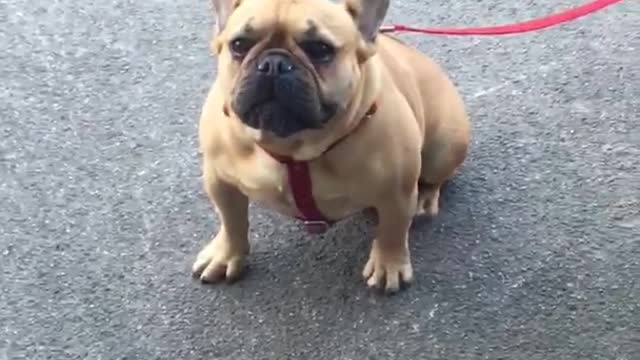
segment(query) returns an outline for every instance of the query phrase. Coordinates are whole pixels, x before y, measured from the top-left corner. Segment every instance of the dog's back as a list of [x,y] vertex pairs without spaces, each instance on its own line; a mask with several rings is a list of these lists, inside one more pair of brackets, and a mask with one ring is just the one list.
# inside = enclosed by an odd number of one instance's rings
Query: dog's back
[[460,94],[443,68],[425,54],[398,39],[385,34],[379,37],[378,55],[396,87],[404,96],[409,103],[423,132],[427,138],[425,142],[429,142],[429,134],[435,133],[438,127],[444,125],[462,128],[468,127],[468,118]]

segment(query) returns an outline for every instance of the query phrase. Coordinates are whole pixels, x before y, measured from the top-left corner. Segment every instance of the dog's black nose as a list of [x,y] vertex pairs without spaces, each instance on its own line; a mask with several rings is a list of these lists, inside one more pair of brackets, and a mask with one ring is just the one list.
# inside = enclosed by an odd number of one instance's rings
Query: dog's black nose
[[269,76],[277,76],[285,74],[290,72],[294,70],[294,65],[288,56],[283,54],[270,54],[259,60],[257,67],[257,71],[262,74]]

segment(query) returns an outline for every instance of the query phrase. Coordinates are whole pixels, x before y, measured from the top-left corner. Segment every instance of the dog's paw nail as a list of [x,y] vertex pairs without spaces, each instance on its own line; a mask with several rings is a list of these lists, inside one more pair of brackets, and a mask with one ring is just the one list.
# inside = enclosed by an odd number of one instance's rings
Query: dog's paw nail
[[192,267],[192,274],[195,278],[199,278],[209,262],[206,259],[198,258],[194,263]]
[[379,253],[374,250],[371,255],[363,271],[363,275],[369,288],[380,290],[387,294],[392,294],[396,293],[402,289],[402,285],[410,283],[413,279],[413,270],[408,258],[385,258],[384,254]]
[[204,283],[215,283],[223,279],[226,272],[226,267],[224,264],[220,264],[216,262],[211,262],[207,268],[201,273],[200,280]]
[[395,286],[393,287],[389,287],[385,288],[384,294],[385,293],[387,295],[393,295],[398,293],[400,289],[400,287],[395,287]]
[[374,274],[370,277],[368,278],[367,282],[367,286],[370,288],[377,289],[381,289],[382,287],[382,279],[381,279]]
[[198,256],[193,266],[193,273],[195,277],[199,278],[202,283],[210,284],[219,282],[225,280],[228,282],[233,282],[239,278],[243,271],[246,252],[242,251],[232,251],[232,248],[223,244],[218,244],[215,239],[203,249]]

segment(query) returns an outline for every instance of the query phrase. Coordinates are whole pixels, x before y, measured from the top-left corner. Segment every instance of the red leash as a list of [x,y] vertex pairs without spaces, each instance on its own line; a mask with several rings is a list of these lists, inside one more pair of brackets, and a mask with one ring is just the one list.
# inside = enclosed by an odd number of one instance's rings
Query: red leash
[[606,7],[622,1],[623,0],[594,0],[594,1],[554,14],[549,15],[544,17],[523,22],[505,25],[473,28],[420,28],[401,25],[394,25],[384,26],[380,28],[380,32],[410,32],[441,35],[504,35],[529,32],[549,27],[570,21],[598,11]]

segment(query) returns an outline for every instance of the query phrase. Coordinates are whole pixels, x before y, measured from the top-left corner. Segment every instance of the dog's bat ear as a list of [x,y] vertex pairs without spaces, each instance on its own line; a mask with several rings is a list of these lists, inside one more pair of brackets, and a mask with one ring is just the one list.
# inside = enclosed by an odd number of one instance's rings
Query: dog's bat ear
[[215,15],[215,34],[220,33],[224,28],[226,24],[227,20],[233,11],[239,4],[239,0],[211,0],[214,9]]
[[360,0],[355,2],[347,1],[349,10],[355,18],[359,29],[365,41],[370,42],[374,41],[385,18],[390,4],[390,0]]

